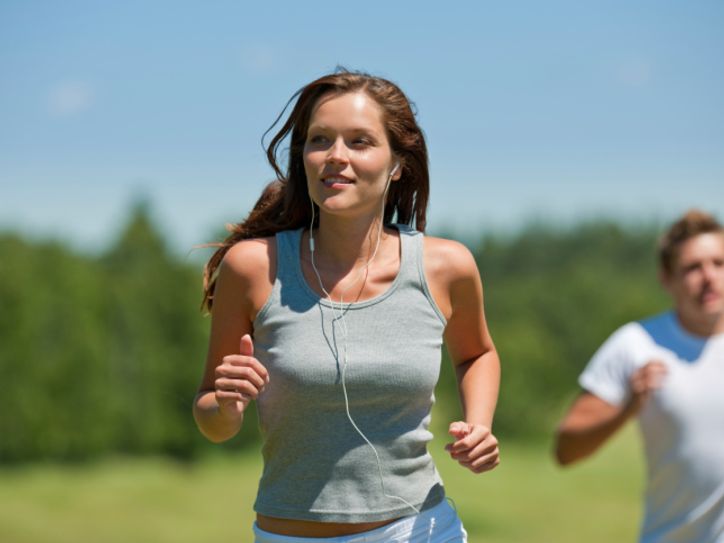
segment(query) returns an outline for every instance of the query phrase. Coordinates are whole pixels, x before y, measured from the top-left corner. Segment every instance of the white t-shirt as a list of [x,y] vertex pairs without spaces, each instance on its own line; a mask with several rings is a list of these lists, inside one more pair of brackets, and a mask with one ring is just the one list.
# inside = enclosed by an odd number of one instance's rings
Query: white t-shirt
[[596,352],[579,379],[580,386],[616,407],[628,400],[629,390],[628,379],[635,369],[655,359],[667,365],[668,373],[662,388],[654,392],[639,414],[639,425],[644,442],[647,461],[647,481],[645,513],[640,539],[641,543],[724,543],[724,334],[703,338],[691,335],[681,327],[674,312],[668,312],[643,321],[630,323],[617,330]]

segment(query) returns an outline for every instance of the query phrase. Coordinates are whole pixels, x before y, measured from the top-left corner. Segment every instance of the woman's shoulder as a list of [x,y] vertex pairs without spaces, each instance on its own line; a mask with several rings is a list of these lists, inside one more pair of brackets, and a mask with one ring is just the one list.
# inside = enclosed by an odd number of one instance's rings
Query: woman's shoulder
[[423,246],[425,267],[428,272],[439,276],[443,276],[449,280],[461,279],[473,275],[478,275],[477,265],[474,257],[470,250],[463,244],[457,241],[438,237],[425,236]]
[[[219,269],[218,282],[215,297],[225,301],[222,306],[233,312],[238,311],[240,307],[252,320],[271,292],[275,278],[276,268],[276,245],[273,237],[266,238],[253,238],[240,241],[231,246],[224,256]],[[215,302],[215,311],[219,310]]]
[[220,272],[238,279],[247,281],[269,276],[269,272],[274,269],[276,258],[276,244],[274,235],[269,237],[252,238],[239,241],[229,248],[223,258]]
[[425,236],[423,250],[424,273],[432,295],[446,319],[450,319],[453,313],[454,308],[462,300],[469,301],[479,299],[480,279],[475,259],[469,249],[461,243],[453,240]]

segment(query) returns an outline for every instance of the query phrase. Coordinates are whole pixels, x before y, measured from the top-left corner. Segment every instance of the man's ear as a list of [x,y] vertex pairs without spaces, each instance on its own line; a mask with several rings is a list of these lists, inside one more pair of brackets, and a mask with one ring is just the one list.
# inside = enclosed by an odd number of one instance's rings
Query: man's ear
[[660,284],[667,292],[671,293],[671,286],[672,278],[671,271],[666,270],[662,267],[659,267],[658,272],[658,280]]

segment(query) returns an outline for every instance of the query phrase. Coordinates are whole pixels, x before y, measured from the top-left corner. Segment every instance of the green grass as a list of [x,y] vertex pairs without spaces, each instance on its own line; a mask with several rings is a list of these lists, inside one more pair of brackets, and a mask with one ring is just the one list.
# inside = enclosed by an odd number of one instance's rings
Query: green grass
[[[261,467],[257,453],[249,452],[235,457],[219,457],[188,466],[161,460],[131,460],[117,459],[82,467],[45,465],[0,470],[0,540],[4,543],[128,543],[179,543],[208,541],[251,542],[252,504]],[[640,500],[643,478],[643,469],[635,433],[629,428],[592,459],[578,466],[562,470],[554,466],[547,447],[502,444],[502,464],[492,473],[475,476],[448,459],[437,442],[432,447],[449,494],[454,500],[468,530],[471,543],[549,542],[634,542],[641,508]]]
[[636,435],[633,428],[629,428],[591,459],[578,465],[563,469],[554,465],[549,448],[542,447],[501,446],[501,465],[493,472],[472,477],[449,460],[441,459],[437,462],[449,493],[455,500],[458,510],[469,533],[471,543],[553,542],[557,543],[632,542],[636,540],[641,510],[641,496],[644,480],[643,464]]

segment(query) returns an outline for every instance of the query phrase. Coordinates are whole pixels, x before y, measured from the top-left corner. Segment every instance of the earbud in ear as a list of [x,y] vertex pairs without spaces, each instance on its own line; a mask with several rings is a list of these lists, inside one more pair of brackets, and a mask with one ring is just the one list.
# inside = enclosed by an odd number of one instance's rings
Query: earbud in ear
[[390,177],[394,175],[397,171],[400,165],[400,164],[398,161],[394,166],[390,172]]

